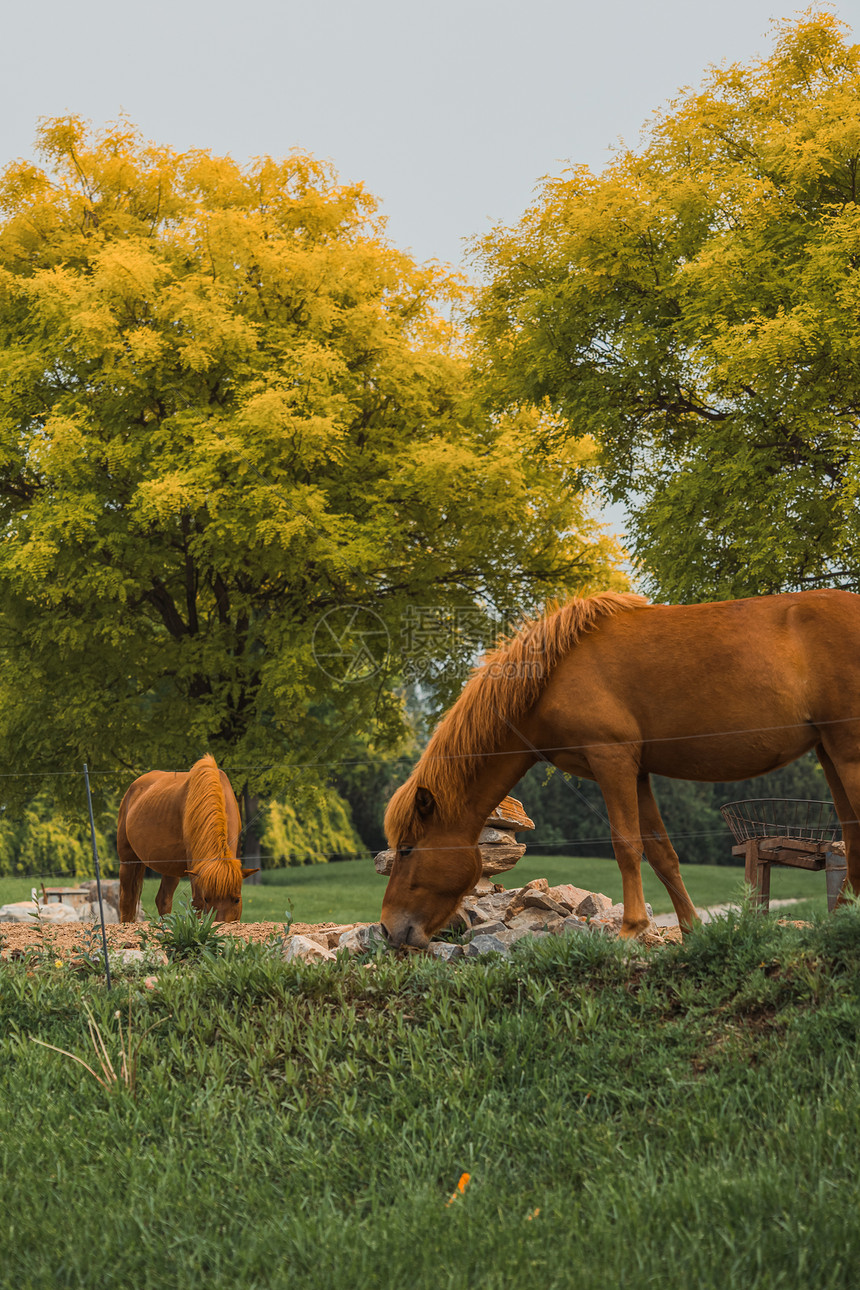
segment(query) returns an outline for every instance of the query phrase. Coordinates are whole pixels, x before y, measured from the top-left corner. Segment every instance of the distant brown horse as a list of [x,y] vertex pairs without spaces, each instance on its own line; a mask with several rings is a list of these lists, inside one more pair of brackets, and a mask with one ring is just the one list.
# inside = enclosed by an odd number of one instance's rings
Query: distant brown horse
[[182,876],[191,878],[192,905],[202,913],[214,908],[218,921],[231,922],[241,919],[243,879],[258,870],[243,868],[237,856],[240,822],[239,808],[227,775],[218,769],[213,756],[205,755],[187,772],[150,771],[134,781],[124,796],[119,810],[117,844],[120,863],[120,922],[134,922],[147,865],[163,876],[155,901],[159,916],[171,912],[173,896]]
[[493,808],[541,755],[566,772],[596,781],[604,796],[623,887],[623,937],[634,936],[648,924],[640,873],[641,850],[669,892],[682,929],[689,929],[697,918],[650,787],[649,774],[708,782],[741,780],[780,768],[814,747],[826,775],[846,841],[848,885],[860,895],[860,597],[840,590],[822,590],[688,606],[650,605],[639,596],[608,593],[574,600],[533,623],[487,656],[436,730],[410,778],[393,796],[384,820],[390,847],[396,852],[382,907],[382,922],[391,943],[422,946],[448,921],[481,872],[477,836]]

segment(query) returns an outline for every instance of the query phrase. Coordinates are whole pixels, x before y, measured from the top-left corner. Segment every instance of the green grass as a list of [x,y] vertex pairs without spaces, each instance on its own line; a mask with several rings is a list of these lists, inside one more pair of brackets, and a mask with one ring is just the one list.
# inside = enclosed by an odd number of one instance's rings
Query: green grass
[[[386,880],[376,873],[371,860],[366,860],[264,871],[262,884],[243,886],[243,921],[282,921],[290,902],[295,921],[312,923],[325,922],[375,921],[379,916]],[[551,885],[566,882],[591,890],[599,890],[614,900],[621,900],[621,879],[614,859],[531,855],[527,853],[515,869],[500,877],[505,887],[520,886],[537,877],[546,877]],[[693,902],[700,907],[737,899],[743,885],[743,869],[733,866],[686,865],[681,870]],[[810,898],[810,909],[826,910],[824,874],[777,867],[772,870],[771,896],[775,899]],[[671,903],[663,887],[648,865],[642,864],[644,893],[656,913],[671,912]],[[32,878],[1,878],[0,903],[29,898],[31,887],[40,881]],[[144,909],[153,917],[158,880],[146,880],[143,897]],[[180,885],[178,899],[187,898],[188,884]]]
[[[107,992],[100,980],[47,966],[7,965],[0,971],[0,1265],[3,1284],[30,1290],[133,1287],[137,1290],[329,1290],[342,1284],[368,1288],[602,1290],[660,1287],[669,1290],[854,1290],[859,1263],[857,1140],[860,1133],[860,910],[851,907],[800,931],[754,915],[729,918],[693,934],[681,948],[650,952],[589,933],[520,945],[512,959],[444,965],[419,954],[312,966],[284,963],[262,948],[239,949],[199,969],[182,963],[163,969],[154,991],[132,976]],[[84,1017],[89,1006],[115,1054],[118,1010],[141,1041],[137,1090],[105,1089],[71,1059],[30,1042],[30,1035],[93,1060]],[[446,1203],[464,1170],[472,1182],[453,1205]]]

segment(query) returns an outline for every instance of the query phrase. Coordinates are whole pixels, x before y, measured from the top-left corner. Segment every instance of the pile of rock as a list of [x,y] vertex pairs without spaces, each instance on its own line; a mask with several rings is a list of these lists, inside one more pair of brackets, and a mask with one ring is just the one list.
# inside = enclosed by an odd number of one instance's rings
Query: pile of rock
[[[592,892],[567,884],[550,887],[546,879],[537,879],[523,887],[505,890],[498,886],[485,895],[471,894],[465,898],[453,926],[459,934],[459,944],[441,940],[431,941],[427,952],[447,961],[493,953],[508,955],[513,944],[525,937],[601,932],[617,936],[623,920],[623,905],[598,892]],[[286,959],[332,960],[340,949],[359,954],[385,941],[380,924],[358,924],[348,928],[336,927],[317,934],[291,936],[285,943],[284,955]],[[645,905],[652,925],[637,938],[642,943],[653,946],[681,941],[678,927],[659,928],[654,924],[651,906]]]
[[345,950],[352,954],[364,952],[374,947],[376,943],[384,940],[380,924],[337,925],[317,931],[290,935],[284,943],[283,956],[286,960],[301,959],[307,961],[328,961],[336,959],[338,951]]
[[[522,857],[527,847],[517,841],[516,834],[535,827],[518,800],[506,796],[486,821],[478,840],[482,863],[482,876],[472,894],[485,895],[492,892],[495,878],[513,868]],[[393,850],[385,850],[375,857],[376,871],[384,875],[390,874],[395,854]]]
[[[461,945],[438,940],[430,943],[429,952],[448,961],[464,956],[473,957],[492,952],[507,954],[511,946],[525,936],[538,937],[596,931],[618,936],[623,918],[623,903],[614,903],[603,893],[586,891],[568,883],[550,887],[546,879],[536,879],[523,887],[505,890],[498,887],[489,895],[465,897],[460,911]],[[645,905],[652,925],[637,939],[647,944],[656,945],[675,938],[675,929],[658,929],[653,922],[653,912],[650,905]]]
[[[82,884],[77,888],[46,889],[33,888],[31,900],[8,903],[0,907],[0,922],[6,922],[32,925],[38,922],[49,924],[89,923],[100,920],[97,883],[93,880]],[[119,880],[102,880],[101,885],[105,924],[119,924]],[[138,919],[144,919],[143,911],[139,906]]]

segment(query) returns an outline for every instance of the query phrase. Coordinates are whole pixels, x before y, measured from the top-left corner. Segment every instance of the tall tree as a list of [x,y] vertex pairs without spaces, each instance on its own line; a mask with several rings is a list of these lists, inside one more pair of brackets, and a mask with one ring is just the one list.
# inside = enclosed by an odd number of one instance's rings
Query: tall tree
[[500,406],[544,400],[565,434],[595,436],[609,490],[630,506],[632,547],[659,596],[678,600],[728,597],[829,583],[860,587],[860,207],[860,46],[847,42],[844,26],[831,13],[812,11],[779,26],[770,58],[711,70],[700,90],[686,93],[654,117],[641,148],[622,150],[599,176],[581,167],[549,183],[517,227],[497,229],[478,246],[489,279],[474,319],[478,349]]
[[126,122],[94,135],[77,117],[43,121],[38,140],[44,167],[16,162],[2,174],[0,242],[0,758],[23,769],[73,767],[85,758],[99,770],[187,765],[206,748],[231,769],[271,766],[267,781],[247,771],[254,786],[281,788],[293,763],[314,761],[316,781],[363,727],[384,743],[397,735],[402,707],[391,681],[402,668],[401,625],[416,603],[462,613],[482,605],[501,619],[551,592],[613,579],[614,547],[591,521],[582,478],[591,447],[572,444],[537,450],[542,414],[530,408],[494,417],[482,411],[450,312],[463,284],[446,269],[419,266],[386,243],[374,202],[360,185],[341,185],[328,167],[304,155],[250,163],[149,145]]

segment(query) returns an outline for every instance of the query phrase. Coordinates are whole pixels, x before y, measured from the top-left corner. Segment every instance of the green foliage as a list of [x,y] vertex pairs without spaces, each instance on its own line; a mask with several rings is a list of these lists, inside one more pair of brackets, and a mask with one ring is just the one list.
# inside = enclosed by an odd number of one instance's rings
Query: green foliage
[[367,851],[352,824],[348,806],[332,787],[304,795],[299,809],[288,801],[271,801],[264,811],[262,835],[262,868],[276,868],[306,864],[324,863],[332,858],[344,857],[351,858]]
[[[24,875],[75,880],[94,877],[93,856],[82,777],[77,780],[78,806],[77,811],[57,800],[53,792],[44,792],[25,804],[5,808],[0,816],[0,876]],[[96,823],[96,839],[102,871],[106,874],[116,873],[115,806],[112,814],[104,814]]]
[[770,58],[710,70],[701,89],[686,93],[652,119],[643,148],[621,151],[599,177],[582,167],[547,183],[539,200],[513,229],[498,229],[479,246],[489,279],[475,317],[477,342],[499,405],[544,398],[557,420],[558,435],[595,436],[610,491],[630,506],[632,547],[654,590],[669,600],[721,598],[799,588],[823,581],[858,588],[858,414],[860,174],[860,45],[846,43],[845,27],[831,12],[811,10],[779,26]]
[[[112,991],[73,974],[9,964],[0,975],[0,1117],[5,1169],[16,1182],[5,1197],[0,1256],[8,1281],[40,1290],[57,1284],[203,1288],[408,1284],[422,1290],[467,1283],[498,1290],[523,1282],[550,1287],[601,1290],[640,1285],[853,1290],[858,1262],[856,1141],[860,1115],[860,917],[851,909],[801,930],[749,915],[700,930],[681,947],[649,953],[593,934],[550,939],[519,948],[510,961],[440,964],[420,955],[315,965],[286,964],[260,946],[196,967],[184,963],[162,970],[155,991],[120,982]],[[29,1041],[31,1035],[93,1064],[87,1010],[112,1056],[118,1052],[118,1010],[137,1050],[136,1100],[120,1083],[111,1097],[79,1065]],[[145,1213],[149,1242],[169,1246],[170,1259],[152,1258],[153,1243],[128,1239],[130,1214]],[[452,1206],[446,1204],[463,1170],[471,1174],[470,1186]],[[99,1240],[92,1241],[92,1212],[99,1214]]]
[[144,949],[155,947],[163,951],[171,961],[214,959],[226,953],[233,944],[231,938],[224,933],[220,924],[216,923],[216,911],[212,909],[203,914],[198,914],[188,901],[180,903],[179,909],[161,917],[154,925],[141,928],[141,943]]
[[[186,768],[207,748],[227,771],[237,765],[264,797],[291,785],[290,764],[314,762],[316,783],[351,733],[371,726],[383,747],[400,737],[403,705],[393,692],[401,668],[400,629],[406,606],[418,603],[508,617],[554,591],[616,581],[617,550],[590,519],[583,479],[591,448],[561,443],[549,454],[537,447],[542,413],[524,406],[496,418],[483,410],[450,313],[463,294],[463,282],[438,266],[420,267],[385,242],[374,201],[360,185],[341,185],[328,166],[300,154],[248,163],[148,144],[124,121],[95,136],[75,117],[42,121],[38,142],[46,168],[13,162],[0,178],[0,527],[0,582],[4,655],[0,716],[0,759],[65,769],[86,759],[104,787],[120,787],[132,768]],[[333,631],[316,639],[358,651],[365,640],[349,616],[372,608],[392,646],[363,678],[319,665],[314,635],[329,612]]]

